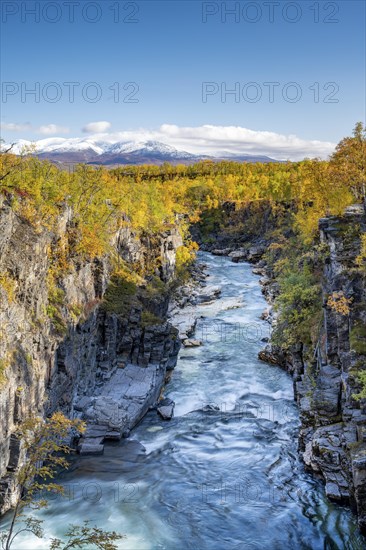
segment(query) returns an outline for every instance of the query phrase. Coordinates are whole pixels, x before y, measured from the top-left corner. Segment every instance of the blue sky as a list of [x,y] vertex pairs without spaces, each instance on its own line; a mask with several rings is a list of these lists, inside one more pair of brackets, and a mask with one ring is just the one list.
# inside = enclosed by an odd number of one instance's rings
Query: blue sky
[[[328,142],[327,147],[318,146],[321,153],[350,132],[357,120],[365,120],[365,3],[361,1],[316,2],[254,1],[230,2],[172,1],[127,1],[103,0],[99,2],[80,1],[2,1],[2,42],[1,77],[3,81],[1,103],[2,137],[7,141],[19,139],[35,140],[54,137],[103,136],[108,139],[152,137],[195,149],[194,128],[201,136],[201,146],[213,151],[215,139],[206,139],[202,127],[238,127],[259,133],[262,148],[265,153],[265,132],[271,132],[271,145],[275,146],[273,135],[296,136],[302,140]],[[239,132],[220,130],[215,144],[229,149]],[[104,121],[109,125],[93,126],[87,133],[88,123]],[[74,101],[70,102],[70,86],[65,82],[74,82]],[[33,88],[40,92],[37,98],[25,92]],[[165,132],[161,125],[174,125],[174,131]],[[236,94],[224,93],[235,88]],[[274,94],[270,101],[270,85]],[[93,102],[96,93],[101,97]],[[53,102],[56,93],[60,99]]]

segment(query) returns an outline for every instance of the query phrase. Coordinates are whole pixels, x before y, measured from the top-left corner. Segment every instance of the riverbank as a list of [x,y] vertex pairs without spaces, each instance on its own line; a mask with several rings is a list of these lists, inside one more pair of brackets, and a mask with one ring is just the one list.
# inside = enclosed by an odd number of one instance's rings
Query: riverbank
[[[321,291],[319,308],[322,312],[316,336],[317,342],[313,348],[299,339],[285,349],[270,341],[259,353],[259,358],[271,364],[279,365],[293,376],[294,398],[299,408],[302,426],[299,435],[299,450],[307,469],[324,481],[327,497],[336,502],[349,505],[357,515],[361,529],[365,532],[366,504],[364,487],[366,486],[365,443],[364,433],[366,422],[365,400],[354,398],[361,390],[359,374],[364,367],[364,335],[360,327],[366,325],[365,290],[365,278],[356,263],[360,248],[360,236],[366,229],[366,219],[363,205],[355,205],[348,208],[343,216],[320,219],[320,251],[315,250],[312,269],[323,269],[319,276]],[[234,262],[251,261],[254,265],[254,272],[261,275],[260,283],[268,304],[263,314],[272,327],[277,327],[279,311],[276,304],[281,296],[280,285],[274,273],[273,264],[269,265],[266,260],[272,242],[277,242],[276,221],[272,216],[272,224],[267,225],[267,239],[256,232],[254,237],[241,235],[235,247],[235,235],[230,228],[230,213],[226,225],[231,231],[220,239],[221,248],[215,243],[203,243],[203,247],[219,256],[226,255]],[[337,308],[336,300],[344,296],[350,303],[349,309]],[[276,244],[277,260],[281,258],[281,246]],[[271,220],[271,215],[267,213],[267,220]],[[307,264],[304,259],[301,270]],[[329,302],[329,296],[336,298]],[[291,334],[291,325],[287,330]]]

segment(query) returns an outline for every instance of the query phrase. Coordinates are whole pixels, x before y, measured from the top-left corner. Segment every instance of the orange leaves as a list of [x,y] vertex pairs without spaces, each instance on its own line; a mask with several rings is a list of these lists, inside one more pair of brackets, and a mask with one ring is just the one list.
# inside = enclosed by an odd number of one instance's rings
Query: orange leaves
[[80,229],[80,237],[77,243],[74,248],[76,253],[82,256],[86,256],[92,259],[93,258],[102,256],[105,251],[105,241],[101,238],[103,234],[103,228],[96,224],[94,226],[82,225]]
[[331,308],[334,311],[340,314],[345,316],[349,315],[350,311],[350,305],[352,302],[352,298],[347,298],[344,294],[342,290],[338,292],[333,292],[328,298],[327,302],[327,306]]

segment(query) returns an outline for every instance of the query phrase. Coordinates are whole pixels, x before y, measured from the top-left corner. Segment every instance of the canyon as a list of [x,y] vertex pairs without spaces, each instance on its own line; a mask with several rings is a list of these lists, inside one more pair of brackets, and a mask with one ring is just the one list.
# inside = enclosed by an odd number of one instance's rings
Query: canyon
[[[164,386],[176,364],[182,340],[189,346],[201,345],[194,332],[197,319],[189,308],[218,298],[220,291],[212,287],[205,291],[205,276],[199,271],[202,299],[194,286],[178,291],[179,298],[163,294],[149,303],[149,310],[161,319],[160,325],[143,322],[143,307],[132,307],[125,317],[106,311],[103,302],[111,277],[111,265],[108,256],[83,263],[75,263],[61,283],[64,291],[62,315],[66,327],[58,326],[46,314],[49,295],[47,284],[48,261],[47,250],[63,236],[72,222],[72,212],[67,208],[60,218],[57,234],[32,228],[26,221],[18,217],[4,197],[0,200],[0,271],[7,270],[17,282],[17,300],[10,301],[3,292],[1,306],[1,356],[8,358],[7,377],[0,394],[0,502],[2,514],[12,506],[16,493],[14,474],[24,458],[21,443],[15,436],[15,426],[30,414],[47,415],[58,409],[70,416],[82,417],[87,423],[87,431],[78,443],[78,452],[83,456],[103,454],[105,444],[126,438],[149,410],[156,408]],[[364,400],[354,398],[361,388],[357,372],[364,367],[364,339],[366,290],[364,276],[355,268],[360,246],[359,236],[366,231],[366,218],[363,204],[348,207],[343,216],[322,218],[319,223],[321,240],[327,252],[322,279],[323,314],[312,362],[305,358],[301,341],[284,352],[269,341],[258,357],[270,364],[279,365],[293,376],[294,396],[300,412],[299,450],[307,469],[324,481],[326,497],[338,503],[349,505],[357,515],[361,532],[366,531],[366,415]],[[255,236],[232,231],[235,205],[228,203],[224,207],[226,228],[212,231],[209,238],[202,236],[202,224],[193,225],[190,232],[201,248],[217,256],[228,257],[234,263],[251,262],[269,306],[265,318],[273,325],[276,321],[275,303],[280,291],[275,276],[262,257],[270,243],[263,238],[263,227],[277,226],[276,216],[269,210],[262,211]],[[161,266],[156,276],[165,283],[175,280],[175,252],[183,243],[177,226],[158,234],[153,241],[137,235],[127,226],[111,237],[113,245],[121,258],[128,262],[146,262],[149,257],[162,257]],[[328,306],[326,296],[340,290],[353,299],[349,315],[342,315]],[[249,221],[259,213],[250,207],[240,215]]]

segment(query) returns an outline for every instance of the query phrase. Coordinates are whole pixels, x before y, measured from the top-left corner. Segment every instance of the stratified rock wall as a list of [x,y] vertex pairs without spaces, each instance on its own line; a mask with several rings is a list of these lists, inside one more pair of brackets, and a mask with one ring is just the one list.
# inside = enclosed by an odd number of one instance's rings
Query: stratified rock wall
[[[16,494],[12,476],[22,460],[20,444],[14,435],[17,425],[29,415],[44,415],[60,409],[69,416],[85,417],[89,425],[86,439],[79,449],[87,452],[93,429],[98,431],[98,440],[117,439],[128,432],[158,398],[168,370],[174,368],[180,344],[176,331],[168,322],[147,327],[141,320],[142,309],[135,307],[123,317],[105,312],[100,306],[110,278],[111,266],[107,256],[90,261],[72,261],[61,282],[63,297],[56,317],[50,300],[47,276],[49,269],[49,250],[62,240],[72,222],[72,212],[67,208],[60,217],[57,232],[34,227],[17,215],[5,199],[0,196],[0,276],[5,274],[14,290],[14,297],[0,286],[0,372],[3,376],[0,386],[0,514],[11,506]],[[140,238],[126,226],[113,237],[112,242],[121,258],[132,264],[143,264],[159,257],[160,269],[157,274],[165,283],[174,277],[176,249],[183,243],[178,229],[173,227],[151,241],[145,237]],[[155,303],[156,312],[164,319],[166,315],[169,301],[165,296]]]
[[[297,389],[297,397],[301,412],[302,428],[300,434],[300,444],[304,454],[304,461],[313,471],[317,472],[324,478],[326,493],[333,500],[350,503],[357,511],[361,528],[365,531],[366,527],[366,447],[365,443],[366,415],[365,400],[355,400],[353,396],[362,390],[356,373],[366,369],[366,284],[365,277],[355,263],[360,251],[360,235],[366,231],[366,217],[363,205],[355,205],[347,209],[344,216],[320,219],[321,241],[329,246],[329,257],[326,263],[323,281],[324,311],[324,320],[319,335],[319,340],[312,365],[305,362],[304,371],[296,385]],[[327,305],[327,297],[339,291],[352,300],[349,315],[340,313]]]

